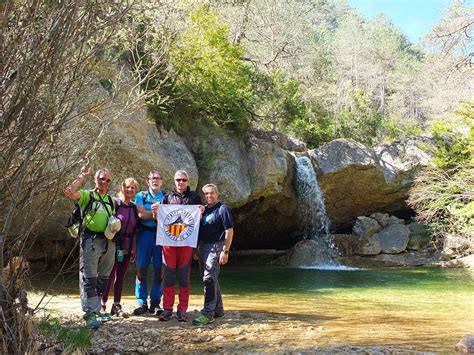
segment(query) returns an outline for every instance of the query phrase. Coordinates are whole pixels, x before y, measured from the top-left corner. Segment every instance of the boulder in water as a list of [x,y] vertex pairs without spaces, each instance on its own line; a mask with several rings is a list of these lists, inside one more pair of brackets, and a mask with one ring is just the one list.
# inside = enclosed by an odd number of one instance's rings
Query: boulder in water
[[319,243],[315,240],[304,240],[297,243],[294,247],[289,250],[287,258],[288,258],[287,264],[291,266],[311,266],[324,264],[328,263],[329,256],[322,250]]

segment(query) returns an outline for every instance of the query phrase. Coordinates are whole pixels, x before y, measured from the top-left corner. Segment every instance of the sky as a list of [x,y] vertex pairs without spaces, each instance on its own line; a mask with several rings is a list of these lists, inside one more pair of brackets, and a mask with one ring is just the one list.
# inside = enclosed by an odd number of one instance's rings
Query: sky
[[[371,19],[373,16],[383,12],[392,22],[396,26],[406,35],[412,43],[417,43],[420,38],[429,33],[434,26],[445,16],[443,10],[453,2],[449,0],[348,0],[349,4],[356,9],[358,13],[367,19]],[[468,0],[464,3],[471,6],[474,0]]]

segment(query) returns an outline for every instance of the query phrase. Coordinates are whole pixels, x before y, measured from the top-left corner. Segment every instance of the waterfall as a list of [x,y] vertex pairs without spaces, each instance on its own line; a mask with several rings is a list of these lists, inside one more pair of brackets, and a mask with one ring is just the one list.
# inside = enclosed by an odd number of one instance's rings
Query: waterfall
[[298,211],[300,218],[300,227],[303,238],[315,241],[317,246],[314,258],[314,263],[319,265],[323,264],[330,265],[334,265],[333,257],[337,256],[337,251],[333,242],[329,230],[330,226],[330,222],[327,216],[323,196],[318,184],[315,171],[309,158],[305,156],[295,157],[296,167],[296,188],[298,196]]

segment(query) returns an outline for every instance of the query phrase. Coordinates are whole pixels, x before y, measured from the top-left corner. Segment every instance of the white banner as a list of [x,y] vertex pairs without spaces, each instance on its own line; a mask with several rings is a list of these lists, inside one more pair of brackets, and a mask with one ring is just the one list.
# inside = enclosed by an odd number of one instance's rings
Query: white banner
[[160,204],[158,210],[157,234],[156,239],[156,245],[181,247],[182,246],[189,246],[195,248],[197,245],[200,221],[200,211],[198,205],[178,205]]

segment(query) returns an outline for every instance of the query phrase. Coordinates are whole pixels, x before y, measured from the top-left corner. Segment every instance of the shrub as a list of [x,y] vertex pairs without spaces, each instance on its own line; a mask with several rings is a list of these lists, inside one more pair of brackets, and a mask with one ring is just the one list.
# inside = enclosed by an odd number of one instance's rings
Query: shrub
[[78,350],[83,350],[91,345],[91,338],[89,329],[83,327],[66,325],[62,324],[58,318],[46,316],[39,320],[37,326],[37,331],[44,341],[43,348],[49,347],[53,344],[59,344],[61,347],[63,352],[68,353],[72,353]]
[[[436,143],[434,162],[436,166],[425,169],[417,178],[410,194],[408,202],[415,210],[419,220],[427,222],[438,238],[450,234],[460,236],[474,241],[474,126],[472,121],[474,105],[470,104],[458,112],[461,120],[456,120],[450,124],[438,122],[432,127]],[[461,126],[464,134],[457,133]]]

